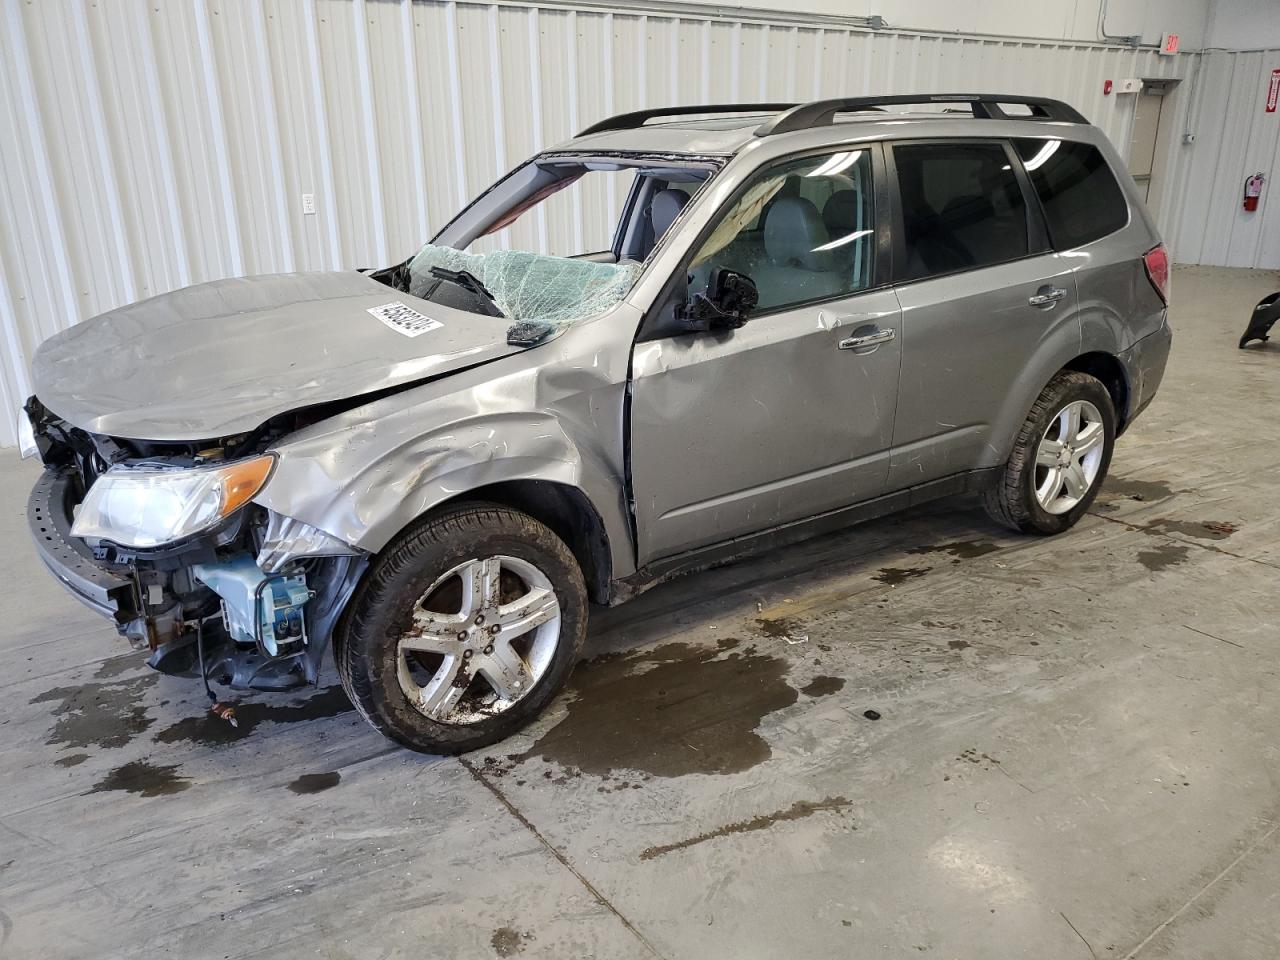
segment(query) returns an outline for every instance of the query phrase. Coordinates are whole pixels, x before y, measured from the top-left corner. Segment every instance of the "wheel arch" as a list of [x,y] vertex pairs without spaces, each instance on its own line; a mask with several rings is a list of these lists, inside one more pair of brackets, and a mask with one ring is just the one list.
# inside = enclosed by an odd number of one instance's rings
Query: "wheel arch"
[[433,506],[424,518],[444,508],[471,501],[494,503],[525,513],[549,528],[569,547],[582,570],[589,598],[596,603],[608,603],[613,567],[609,534],[601,515],[585,492],[572,484],[535,479],[514,479],[485,484],[458,494]]
[[1106,388],[1111,397],[1117,420],[1117,435],[1123,433],[1129,421],[1129,408],[1131,391],[1128,373],[1119,358],[1112,354],[1101,351],[1092,351],[1076,357],[1063,366],[1062,370],[1072,370],[1085,373],[1098,379]]
[[1018,430],[1036,399],[1059,373],[1069,370],[1086,373],[1099,379],[1107,389],[1115,407],[1119,434],[1129,421],[1131,391],[1130,376],[1120,358],[1104,350],[1081,351],[1081,344],[1077,341],[1068,344],[1060,341],[1047,343],[1025,366],[1012,386],[1001,411],[994,423],[987,454],[978,467],[993,467],[1004,463],[1010,455]]

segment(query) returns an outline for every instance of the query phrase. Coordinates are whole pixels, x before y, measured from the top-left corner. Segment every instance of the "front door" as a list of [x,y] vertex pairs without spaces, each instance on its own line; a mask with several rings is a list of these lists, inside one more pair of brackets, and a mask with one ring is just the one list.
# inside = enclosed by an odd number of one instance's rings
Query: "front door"
[[839,508],[883,493],[886,480],[900,365],[899,309],[891,288],[876,286],[876,227],[871,154],[867,149],[848,149],[788,160],[762,170],[746,183],[698,245],[688,267],[690,295],[704,287],[713,268],[728,268],[752,277],[759,291],[760,304],[745,326],[735,330],[680,335],[637,343],[632,361],[631,470],[640,564]]

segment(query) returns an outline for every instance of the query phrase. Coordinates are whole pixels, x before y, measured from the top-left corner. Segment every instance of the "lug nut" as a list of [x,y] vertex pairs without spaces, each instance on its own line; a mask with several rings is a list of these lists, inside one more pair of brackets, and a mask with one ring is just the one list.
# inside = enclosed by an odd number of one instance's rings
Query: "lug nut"
[[472,658],[473,654],[472,650],[468,649],[463,652],[464,659],[468,659]]
[[487,655],[491,655],[493,653],[494,649],[493,645],[491,644],[484,648],[483,652]]
[[461,642],[465,642],[468,636],[468,631],[460,631],[457,635],[457,639]]
[[483,614],[481,613],[476,615],[475,620],[475,624],[479,626],[483,624],[485,619]]
[[501,630],[501,626],[498,624],[494,624],[489,627],[489,633],[493,635],[497,635]]

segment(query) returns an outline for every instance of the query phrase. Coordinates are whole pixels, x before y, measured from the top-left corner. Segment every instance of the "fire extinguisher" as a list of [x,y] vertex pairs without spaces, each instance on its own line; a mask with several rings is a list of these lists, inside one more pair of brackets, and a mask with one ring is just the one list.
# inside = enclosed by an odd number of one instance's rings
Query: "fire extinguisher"
[[1263,172],[1258,172],[1246,179],[1244,187],[1243,206],[1244,211],[1257,211],[1259,200],[1265,180]]

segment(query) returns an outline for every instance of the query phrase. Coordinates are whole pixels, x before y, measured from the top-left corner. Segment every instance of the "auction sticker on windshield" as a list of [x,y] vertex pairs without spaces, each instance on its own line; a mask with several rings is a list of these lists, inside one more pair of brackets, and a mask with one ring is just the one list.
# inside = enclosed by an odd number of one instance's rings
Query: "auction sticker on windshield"
[[442,327],[442,323],[426,316],[400,302],[391,302],[379,306],[368,308],[367,312],[380,320],[385,324],[405,336],[414,337]]

